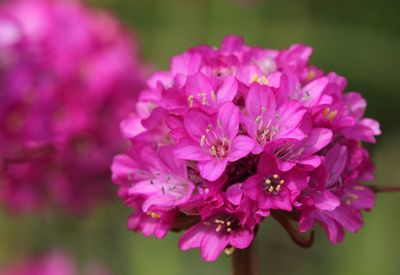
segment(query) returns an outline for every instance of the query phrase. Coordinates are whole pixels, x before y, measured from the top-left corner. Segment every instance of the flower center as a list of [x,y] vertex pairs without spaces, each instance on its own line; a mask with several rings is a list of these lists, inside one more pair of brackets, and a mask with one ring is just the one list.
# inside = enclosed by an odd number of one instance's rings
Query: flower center
[[206,134],[202,135],[200,142],[200,146],[204,148],[208,148],[210,154],[214,157],[220,160],[224,159],[228,156],[230,147],[230,140],[225,137],[221,131],[222,127],[218,121],[218,127],[214,130],[211,124],[209,125],[208,126],[206,130]]
[[226,214],[221,214],[212,217],[207,220],[204,224],[215,227],[215,231],[217,232],[228,233],[232,233],[240,227],[240,223],[238,218],[237,217]]
[[187,180],[182,179],[182,178],[169,175],[161,175],[157,172],[154,179],[150,180],[150,184],[157,188],[162,195],[167,196],[175,200],[179,200],[181,199],[187,194],[189,186]]
[[266,192],[274,194],[274,195],[279,193],[283,187],[281,186],[285,184],[285,180],[280,178],[278,174],[275,174],[268,178],[265,178],[262,184],[263,186],[263,188]]
[[259,144],[263,145],[266,143],[271,141],[278,132],[278,127],[280,119],[280,118],[279,114],[276,114],[272,117],[268,119],[262,114],[266,112],[267,111],[265,107],[262,107],[261,114],[256,117],[255,121],[258,126],[257,129],[257,137],[256,139]]

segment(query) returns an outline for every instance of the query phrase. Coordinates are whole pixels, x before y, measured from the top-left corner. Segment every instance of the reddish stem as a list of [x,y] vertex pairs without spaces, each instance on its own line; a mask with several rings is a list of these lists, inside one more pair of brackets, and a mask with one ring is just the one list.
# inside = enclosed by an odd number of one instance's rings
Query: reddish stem
[[257,250],[256,248],[255,241],[253,241],[253,242],[248,248],[244,249],[236,249],[232,256],[232,267],[233,275],[259,275]]
[[388,185],[384,186],[378,185],[368,185],[368,186],[372,191],[376,193],[385,192],[400,192],[400,185]]

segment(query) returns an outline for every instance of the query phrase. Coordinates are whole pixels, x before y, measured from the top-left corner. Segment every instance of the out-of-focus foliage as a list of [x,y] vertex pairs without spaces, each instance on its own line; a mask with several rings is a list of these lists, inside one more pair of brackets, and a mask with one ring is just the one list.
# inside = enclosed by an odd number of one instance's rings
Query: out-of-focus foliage
[[[400,98],[398,70],[400,66],[400,2],[395,0],[372,1],[368,0],[297,0],[267,0],[263,1],[223,0],[89,0],[90,4],[111,10],[127,24],[132,26],[137,34],[143,58],[156,67],[165,69],[171,56],[181,52],[191,46],[202,43],[218,45],[224,35],[231,33],[244,36],[247,44],[281,48],[297,42],[309,44],[315,49],[311,62],[327,70],[332,70],[347,77],[350,89],[361,91],[369,103],[367,115],[380,120],[383,132],[373,153],[377,168],[377,184],[400,183],[399,157],[400,153],[400,108]],[[12,262],[30,250],[39,251],[55,243],[60,243],[63,248],[73,252],[77,260],[82,263],[92,259],[100,259],[117,275],[143,275],[230,274],[229,258],[223,256],[214,264],[203,263],[196,250],[184,254],[176,246],[178,235],[172,234],[162,241],[137,235],[128,231],[125,223],[128,211],[116,202],[99,208],[88,218],[77,220],[68,217],[52,216],[38,218],[29,216],[13,219],[3,212],[0,217],[0,264]],[[291,242],[285,232],[271,219],[264,223],[258,235],[258,246],[263,274],[324,274],[331,275],[376,274],[395,275],[400,274],[399,250],[400,240],[400,221],[399,217],[400,199],[398,194],[380,194],[374,211],[366,215],[365,226],[359,234],[348,234],[343,244],[332,246],[321,232],[317,232],[315,245],[309,251],[298,248]]]

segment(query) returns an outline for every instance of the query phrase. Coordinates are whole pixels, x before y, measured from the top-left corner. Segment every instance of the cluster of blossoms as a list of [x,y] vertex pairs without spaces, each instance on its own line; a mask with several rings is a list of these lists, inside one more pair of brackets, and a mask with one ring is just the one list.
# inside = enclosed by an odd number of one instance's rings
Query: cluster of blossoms
[[0,275],[75,275],[79,274],[90,275],[111,275],[101,264],[95,262],[91,263],[84,267],[84,273],[79,273],[75,264],[69,255],[61,251],[56,250],[42,255],[38,255],[34,257],[22,260],[10,266],[4,268],[0,268]]
[[148,87],[139,96],[136,112],[121,124],[122,131],[132,144],[127,154],[116,156],[112,165],[113,181],[119,186],[119,194],[127,205],[135,209],[129,220],[129,229],[162,238],[171,230],[187,229],[179,241],[179,247],[183,250],[200,247],[202,257],[208,261],[216,260],[222,251],[230,252],[236,248],[242,249],[250,246],[259,224],[271,215],[298,221],[298,231],[306,232],[317,222],[325,229],[331,243],[343,241],[344,229],[355,233],[362,225],[361,210],[370,210],[374,203],[374,193],[360,182],[373,179],[373,167],[368,152],[362,147],[361,142],[375,142],[375,136],[380,133],[379,124],[374,120],[363,117],[367,102],[356,92],[344,93],[346,79],[334,73],[326,73],[307,63],[313,49],[299,44],[280,51],[246,46],[240,37],[227,36],[219,49],[206,46],[199,46],[173,58],[170,70],[156,73],[148,80]]
[[111,16],[104,12],[87,9],[77,1],[49,0],[12,0],[1,4],[0,11],[0,202],[13,211],[20,212],[43,209],[51,204],[75,213],[84,210],[100,199],[110,195],[110,174],[109,169],[113,156],[127,146],[122,136],[118,137],[120,120],[127,116],[136,103],[135,91],[140,91],[144,86],[141,75],[143,69],[139,66],[136,54],[136,44],[131,35]]

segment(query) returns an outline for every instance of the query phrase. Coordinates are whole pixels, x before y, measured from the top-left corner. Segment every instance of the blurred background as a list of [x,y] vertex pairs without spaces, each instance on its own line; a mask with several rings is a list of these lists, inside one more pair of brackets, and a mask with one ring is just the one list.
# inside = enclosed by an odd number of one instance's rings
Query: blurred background
[[[315,50],[310,62],[327,71],[334,71],[347,77],[350,89],[362,92],[369,104],[367,116],[378,119],[381,123],[383,134],[371,149],[377,170],[376,184],[400,184],[399,158],[400,154],[400,93],[399,89],[400,47],[400,2],[395,0],[334,0],[251,0],[89,0],[89,5],[110,10],[136,33],[142,59],[156,68],[167,69],[170,57],[198,44],[218,45],[226,34],[235,34],[243,36],[247,44],[271,48],[284,48],[294,43],[301,42],[312,46]],[[55,244],[71,253],[79,263],[95,260],[101,261],[114,275],[143,275],[230,274],[230,259],[222,255],[216,263],[204,263],[196,249],[183,254],[176,245],[180,234],[170,234],[163,240],[143,237],[128,231],[126,222],[130,211],[115,197],[115,201],[104,204],[87,215],[79,219],[51,214],[41,217],[27,214],[15,218],[4,212],[0,212],[0,266],[6,265],[26,255],[26,251],[41,251]],[[315,245],[306,251],[292,243],[282,228],[270,219],[262,225],[257,238],[262,274],[320,274],[333,275],[374,274],[400,275],[400,214],[400,194],[379,194],[374,211],[365,215],[365,227],[357,234],[347,234],[344,243],[334,246],[329,243],[323,232],[317,230]]]

